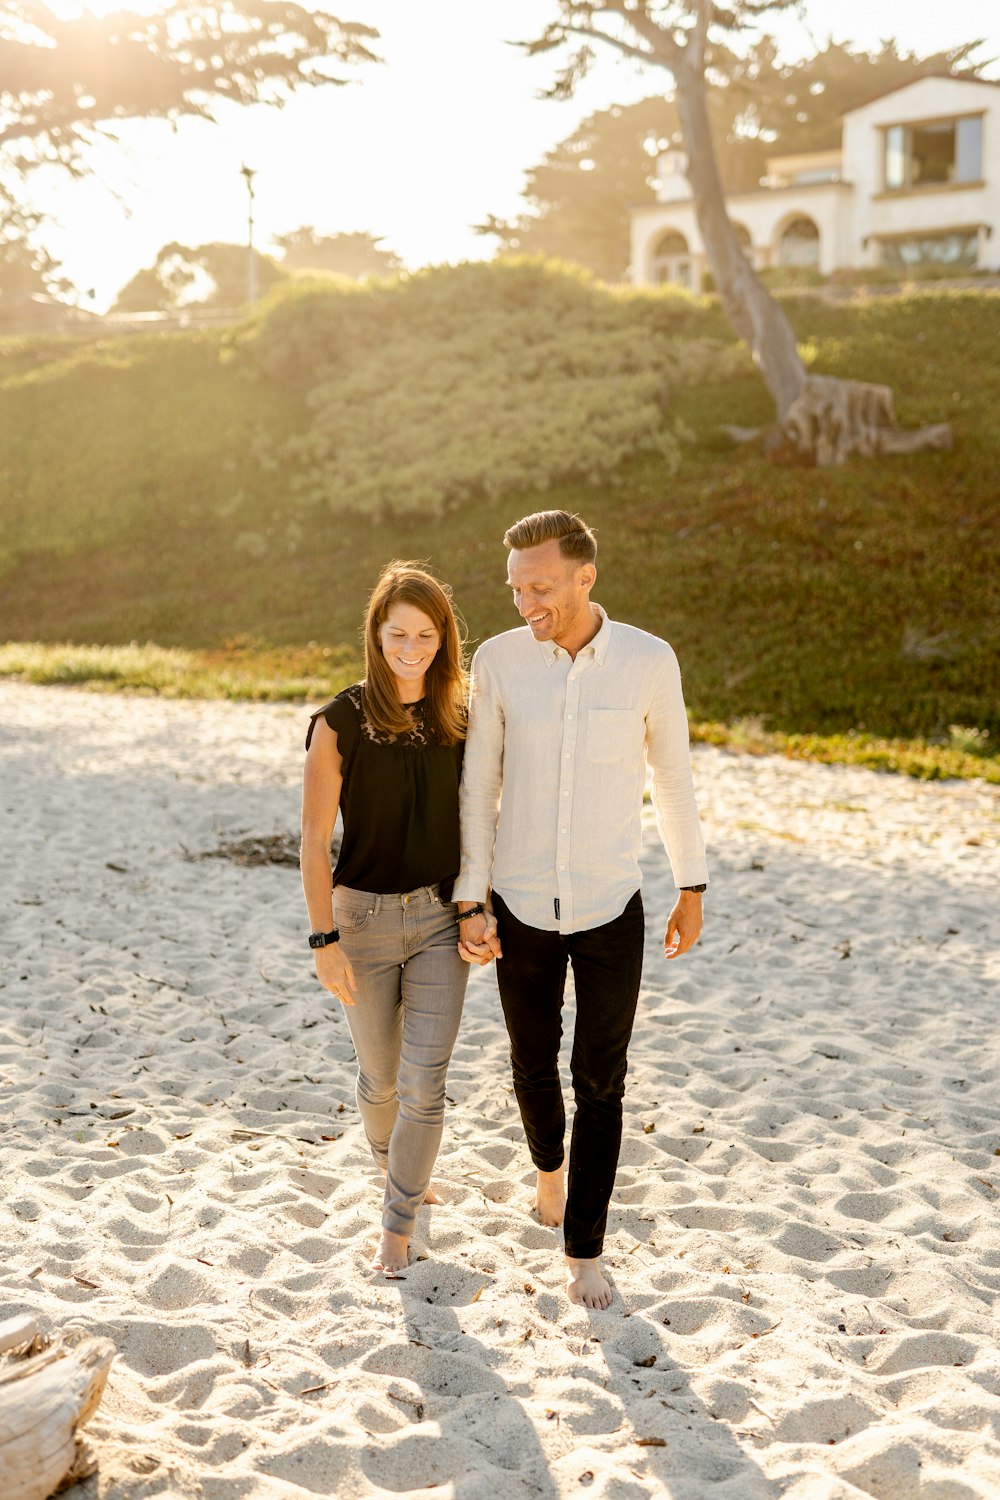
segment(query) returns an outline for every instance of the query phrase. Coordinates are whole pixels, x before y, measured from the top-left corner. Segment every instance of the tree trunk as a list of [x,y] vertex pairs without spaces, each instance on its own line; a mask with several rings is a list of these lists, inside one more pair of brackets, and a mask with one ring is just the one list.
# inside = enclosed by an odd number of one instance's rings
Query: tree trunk
[[[795,334],[783,311],[760,280],[740,246],[728,214],[710,130],[703,73],[680,62],[672,67],[677,87],[677,102],[688,158],[688,176],[694,195],[697,219],[723,307],[736,332],[748,346],[775,402],[779,434],[820,467],[841,463],[854,451],[865,456],[951,447],[951,429],[946,423],[906,432],[896,427],[891,392],[887,387],[826,376],[808,376],[797,349]],[[736,441],[758,435],[741,429],[729,429]]]
[[724,191],[718,169],[707,109],[704,78],[682,65],[675,70],[678,108],[688,157],[688,176],[694,195],[698,222],[723,308],[736,331],[747,344],[775,402],[778,418],[782,423],[805,388],[807,375],[798,352],[795,335],[784,313],[757,276],[742,249],[727,214]]

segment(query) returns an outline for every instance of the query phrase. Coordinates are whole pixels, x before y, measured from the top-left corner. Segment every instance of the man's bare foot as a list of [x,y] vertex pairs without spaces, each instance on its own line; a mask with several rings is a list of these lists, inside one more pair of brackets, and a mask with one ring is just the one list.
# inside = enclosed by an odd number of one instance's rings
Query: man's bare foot
[[371,1265],[371,1269],[382,1272],[388,1277],[402,1277],[408,1268],[409,1263],[408,1254],[409,1236],[401,1235],[383,1230],[379,1246]]
[[549,1227],[558,1227],[563,1223],[566,1204],[566,1194],[564,1166],[555,1171],[546,1173],[538,1169],[537,1176],[536,1208],[540,1223]]
[[569,1299],[572,1303],[596,1309],[606,1309],[611,1303],[613,1294],[610,1286],[603,1276],[599,1259],[578,1259],[567,1256],[568,1279],[567,1288]]

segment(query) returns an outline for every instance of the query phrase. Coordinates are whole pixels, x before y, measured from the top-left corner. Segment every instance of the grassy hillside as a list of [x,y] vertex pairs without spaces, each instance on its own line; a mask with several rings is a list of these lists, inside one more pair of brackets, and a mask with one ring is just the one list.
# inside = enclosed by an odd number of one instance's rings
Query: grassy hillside
[[[0,598],[7,641],[118,645],[134,641],[212,652],[252,690],[256,663],[273,691],[343,681],[356,667],[359,617],[377,568],[391,555],[424,558],[453,585],[473,641],[517,622],[504,586],[503,529],[524,511],[558,505],[580,510],[600,533],[600,599],[612,612],[671,639],[680,653],[692,716],[720,724],[749,719],[780,733],[940,738],[991,749],[1000,739],[1000,431],[1000,298],[995,293],[930,291],[833,305],[807,295],[784,303],[814,369],[888,382],[904,425],[947,419],[955,425],[956,451],[865,463],[826,473],[725,445],[717,424],[767,421],[769,399],[713,306],[665,293],[611,294],[536,268],[497,286],[487,267],[365,292],[299,292],[242,330],[90,341],[18,340],[0,346]],[[408,426],[436,437],[421,448],[421,494],[440,476],[441,503],[412,510],[385,478],[407,471],[399,450]],[[456,349],[474,348],[477,332],[493,385],[456,380]],[[502,463],[531,409],[531,482]],[[564,330],[569,367],[554,372],[553,316]],[[589,382],[587,404],[569,409],[575,378]],[[600,443],[585,441],[597,414],[609,413]],[[543,355],[523,374],[534,326]],[[462,451],[440,434],[479,433]],[[637,420],[614,394],[627,379]],[[615,369],[601,372],[600,348],[615,349]],[[8,649],[0,671],[18,665]]]

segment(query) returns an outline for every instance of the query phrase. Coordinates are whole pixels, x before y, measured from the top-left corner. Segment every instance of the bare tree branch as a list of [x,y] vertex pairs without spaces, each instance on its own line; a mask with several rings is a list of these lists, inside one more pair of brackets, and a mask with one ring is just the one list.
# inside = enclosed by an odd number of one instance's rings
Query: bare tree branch
[[628,43],[624,40],[591,27],[585,27],[574,25],[567,25],[563,28],[565,32],[580,35],[596,41],[603,42],[627,56],[632,57],[647,64],[661,65],[660,60],[652,53]]
[[[678,42],[672,33],[668,31],[651,17],[646,2],[637,7],[630,7],[625,0],[609,0],[606,8],[615,12],[639,35],[646,41],[658,63],[672,71],[684,62],[684,45]],[[613,45],[621,45],[616,40]]]

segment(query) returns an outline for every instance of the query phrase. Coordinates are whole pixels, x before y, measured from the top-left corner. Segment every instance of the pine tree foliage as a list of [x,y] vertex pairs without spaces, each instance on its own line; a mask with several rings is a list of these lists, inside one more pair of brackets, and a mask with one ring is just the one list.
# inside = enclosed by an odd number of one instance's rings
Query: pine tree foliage
[[174,0],[152,14],[124,10],[100,16],[85,10],[67,17],[41,0],[0,0],[0,140],[8,162],[22,169],[53,161],[81,171],[83,149],[124,120],[193,116],[210,119],[219,102],[280,104],[289,92],[305,86],[343,82],[345,66],[375,59],[369,44],[378,36],[373,28],[286,0]]
[[[248,250],[245,245],[215,242],[191,248],[175,242],[162,247],[152,267],[141,269],[120,292],[115,305],[117,312],[148,311],[175,312],[187,307],[232,309],[240,306],[247,300]],[[270,258],[254,251],[256,286],[262,293],[286,278],[287,273]]]
[[211,120],[220,102],[279,104],[298,88],[345,82],[345,68],[376,59],[370,45],[378,38],[374,28],[287,0],[170,0],[154,14],[125,10],[98,16],[85,9],[69,16],[41,0],[0,0],[0,295],[42,290],[68,291],[69,284],[57,276],[57,265],[39,243],[40,217],[24,208],[23,177],[38,167],[56,164],[80,176],[87,171],[86,147],[111,137],[124,121],[194,117]]
[[283,251],[281,266],[294,271],[326,272],[356,280],[394,275],[402,269],[402,262],[396,253],[382,247],[382,238],[363,231],[321,235],[311,226],[304,226],[275,238],[275,244]]

